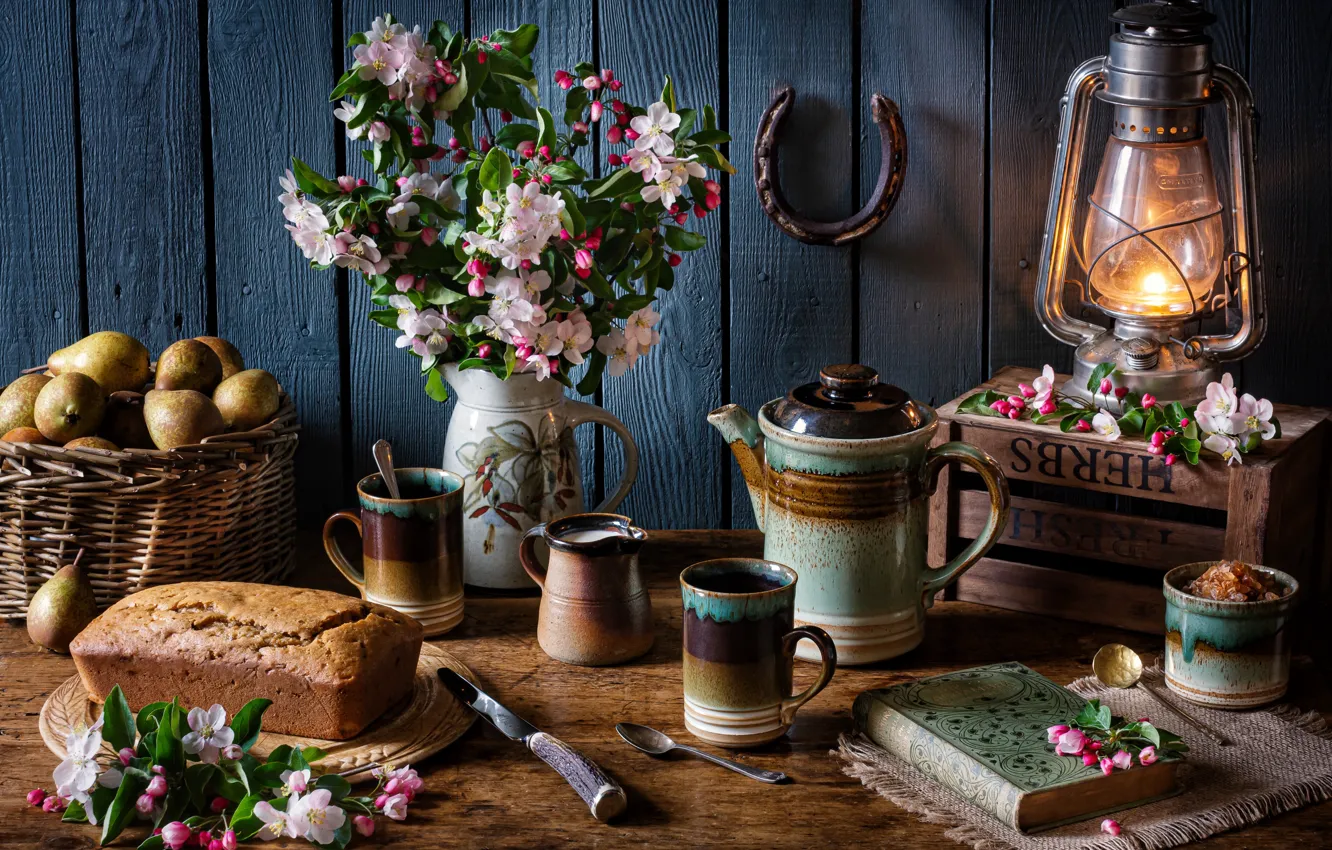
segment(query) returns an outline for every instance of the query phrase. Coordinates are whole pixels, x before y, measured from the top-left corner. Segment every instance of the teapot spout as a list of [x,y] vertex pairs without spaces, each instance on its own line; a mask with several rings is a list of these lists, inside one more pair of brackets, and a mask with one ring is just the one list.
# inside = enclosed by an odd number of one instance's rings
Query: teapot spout
[[764,511],[766,482],[764,473],[765,465],[763,438],[757,423],[750,414],[737,404],[727,404],[709,413],[708,421],[718,429],[731,448],[747,485],[756,522],[761,531],[764,527]]

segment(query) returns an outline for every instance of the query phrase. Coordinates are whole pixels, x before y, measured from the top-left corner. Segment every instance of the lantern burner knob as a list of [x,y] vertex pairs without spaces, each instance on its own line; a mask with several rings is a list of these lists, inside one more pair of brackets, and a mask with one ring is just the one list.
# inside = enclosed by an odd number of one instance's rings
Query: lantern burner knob
[[1134,337],[1123,341],[1121,348],[1128,368],[1139,371],[1154,369],[1158,365],[1160,353],[1160,343],[1155,340],[1141,337]]

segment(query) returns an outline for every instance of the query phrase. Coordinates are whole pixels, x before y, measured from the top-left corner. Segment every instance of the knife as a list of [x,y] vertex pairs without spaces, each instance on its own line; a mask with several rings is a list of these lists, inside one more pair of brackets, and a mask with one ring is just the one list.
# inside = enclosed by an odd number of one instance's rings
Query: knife
[[465,678],[448,668],[438,668],[438,676],[448,691],[475,711],[511,740],[519,741],[563,777],[589,807],[592,814],[598,821],[605,822],[622,813],[628,802],[624,790],[594,762],[562,741],[541,731],[506,708]]

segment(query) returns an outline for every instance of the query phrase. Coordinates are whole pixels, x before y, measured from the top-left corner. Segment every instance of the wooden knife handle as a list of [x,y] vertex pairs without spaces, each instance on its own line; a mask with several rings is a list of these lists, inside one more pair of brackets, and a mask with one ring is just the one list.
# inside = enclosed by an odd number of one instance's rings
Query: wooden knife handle
[[592,814],[598,821],[605,822],[622,813],[626,808],[627,800],[624,790],[594,762],[562,741],[543,732],[538,732],[530,737],[528,743],[529,749],[562,776],[588,805]]

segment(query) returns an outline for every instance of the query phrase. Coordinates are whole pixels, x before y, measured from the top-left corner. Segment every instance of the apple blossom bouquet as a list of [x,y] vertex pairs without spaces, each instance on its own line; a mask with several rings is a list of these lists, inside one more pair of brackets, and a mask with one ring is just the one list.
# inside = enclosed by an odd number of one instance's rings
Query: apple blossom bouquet
[[[374,834],[376,814],[403,821],[409,804],[424,784],[412,768],[377,767],[372,775],[379,781],[370,794],[353,796],[349,780],[335,774],[314,775],[310,765],[326,755],[315,747],[276,746],[262,762],[249,752],[259,736],[262,715],[272,702],[263,698],[249,701],[228,721],[222,705],[185,710],[177,701],[152,703],[133,714],[118,685],[108,695],[100,718],[92,726],[81,725],[66,736],[67,756],[54,771],[55,793],[33,788],[27,802],[48,812],[63,812],[63,821],[101,825],[100,844],[108,844],[136,820],[152,826],[152,833],[139,844],[139,850],[178,850],[186,846],[217,850],[232,850],[248,839],[303,838],[320,847],[345,848],[354,831],[365,837]],[[117,755],[102,765],[104,740]]]
[[[1182,458],[1196,465],[1204,448],[1230,463],[1242,463],[1242,456],[1257,449],[1263,441],[1281,437],[1280,423],[1269,400],[1238,393],[1232,375],[1225,373],[1220,382],[1209,383],[1204,400],[1194,407],[1177,402],[1161,403],[1150,393],[1136,393],[1115,384],[1116,371],[1112,363],[1098,365],[1089,378],[1087,390],[1104,399],[1106,404],[1090,404],[1082,399],[1057,392],[1054,370],[1048,363],[1030,385],[1021,383],[1017,394],[1008,395],[992,389],[971,395],[960,403],[958,412],[1046,423],[1058,421],[1061,431],[1093,432],[1112,442],[1123,436],[1139,436],[1148,443],[1147,452],[1163,457],[1165,464],[1172,465]],[[1111,405],[1120,407],[1118,415],[1107,408]]]
[[1047,739],[1058,755],[1079,757],[1085,766],[1097,766],[1106,775],[1138,765],[1148,766],[1157,762],[1182,759],[1189,748],[1181,737],[1156,726],[1145,717],[1132,721],[1113,716],[1110,708],[1093,698],[1070,723],[1052,726],[1047,729]]
[[[643,108],[617,96],[623,82],[585,62],[553,75],[565,95],[561,130],[550,110],[538,104],[531,55],[539,34],[534,24],[469,40],[442,22],[409,31],[388,14],[348,40],[356,60],[331,93],[348,136],[371,143],[362,153],[373,169],[373,181],[345,175],[327,179],[296,158],[282,181],[281,204],[292,239],[316,268],[336,266],[361,272],[372,291],[371,320],[400,332],[395,345],[418,357],[430,397],[446,399],[441,366],[487,369],[503,380],[520,371],[573,386],[570,369],[588,363],[577,389],[586,394],[599,385],[603,370],[620,376],[659,341],[654,303],[660,290],[670,290],[682,253],[702,248],[706,237],[684,228],[691,214],[701,219],[720,204],[720,187],[708,171],[735,171],[716,146],[731,138],[717,127],[713,107],[680,108],[669,76],[658,100]],[[604,127],[609,174],[594,179],[574,156],[592,141],[593,126]],[[437,135],[440,120],[451,129],[447,140]]]

